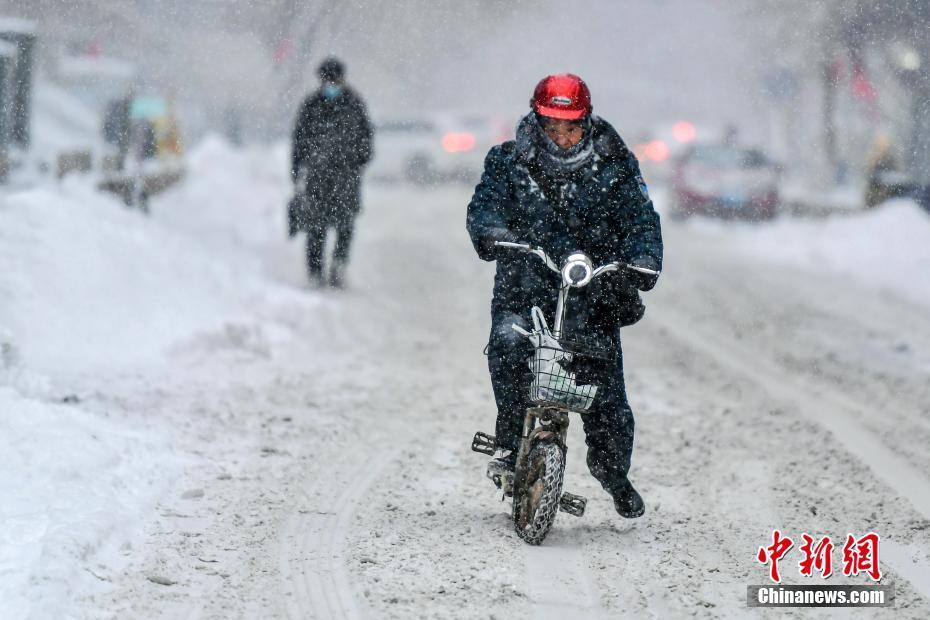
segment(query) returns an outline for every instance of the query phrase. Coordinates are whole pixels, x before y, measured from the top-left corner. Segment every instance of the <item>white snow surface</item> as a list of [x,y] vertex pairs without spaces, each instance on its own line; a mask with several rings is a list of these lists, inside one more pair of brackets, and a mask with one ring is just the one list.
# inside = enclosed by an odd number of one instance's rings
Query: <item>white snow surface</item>
[[95,583],[90,558],[118,557],[119,547],[130,548],[140,513],[146,511],[164,483],[157,475],[172,468],[164,457],[171,452],[168,433],[143,433],[74,406],[53,403],[50,399],[24,395],[15,387],[0,387],[0,523],[0,598],[3,602],[4,618],[40,618],[63,617],[76,593],[89,591]]
[[[315,297],[280,286],[264,274],[262,263],[236,249],[239,244],[261,245],[263,233],[282,237],[283,215],[263,211],[261,206],[280,206],[287,189],[282,149],[234,152],[217,139],[208,139],[189,156],[191,182],[157,199],[153,218],[125,209],[117,199],[97,192],[89,178],[70,177],[60,184],[0,196],[0,474],[0,595],[4,617],[62,617],[71,600],[94,584],[90,558],[118,557],[119,548],[130,547],[134,528],[185,461],[171,450],[174,429],[155,421],[141,429],[110,413],[84,409],[74,392],[103,390],[113,377],[165,370],[193,334],[216,332],[222,337],[248,339],[264,308],[283,300],[311,310]],[[275,338],[274,326],[265,325],[261,338]],[[277,166],[255,165],[274,156]],[[228,205],[242,205],[232,218]],[[272,182],[257,183],[256,172]]]
[[864,287],[893,294],[923,305],[930,306],[930,225],[930,215],[910,199],[894,199],[870,210],[820,219],[804,220],[785,217],[768,224],[724,223],[704,219],[695,224],[702,230],[732,240],[737,247],[748,255],[765,260],[794,266],[802,270],[832,274],[855,282]]
[[[96,565],[120,566],[120,557],[132,549],[138,529],[188,461],[171,446],[184,431],[156,418],[137,423],[112,406],[84,406],[84,395],[130,383],[142,375],[168,375],[194,340],[210,334],[261,342],[287,338],[276,310],[285,305],[301,313],[327,312],[336,301],[296,287],[291,275],[300,265],[280,266],[267,257],[280,256],[284,233],[284,204],[289,190],[285,145],[235,150],[217,138],[209,138],[188,156],[188,180],[155,201],[150,219],[95,191],[90,182],[79,178],[0,197],[0,498],[0,598],[5,618],[65,617],[73,600],[103,586]],[[698,224],[706,232],[726,239],[748,255],[851,278],[930,306],[930,219],[908,202],[895,202],[861,215],[815,221],[780,220],[769,226]],[[353,326],[342,326],[346,336],[334,340],[362,349],[366,342],[352,336]]]
[[[100,366],[113,367],[154,357],[186,334],[220,325],[231,317],[251,315],[251,301],[268,295],[260,264],[235,251],[238,244],[261,245],[262,235],[284,226],[260,208],[279,197],[279,192],[269,192],[254,180],[255,162],[246,155],[226,152],[225,158],[216,153],[217,141],[209,140],[190,157],[192,182],[162,198],[153,223],[134,211],[123,209],[115,197],[100,196],[89,179],[69,176],[63,184],[5,196],[0,213],[0,262],[8,267],[0,275],[0,293],[4,300],[1,322],[11,334],[27,368],[60,374]],[[245,205],[232,214],[229,204]],[[250,196],[263,192],[265,196],[250,202]]]

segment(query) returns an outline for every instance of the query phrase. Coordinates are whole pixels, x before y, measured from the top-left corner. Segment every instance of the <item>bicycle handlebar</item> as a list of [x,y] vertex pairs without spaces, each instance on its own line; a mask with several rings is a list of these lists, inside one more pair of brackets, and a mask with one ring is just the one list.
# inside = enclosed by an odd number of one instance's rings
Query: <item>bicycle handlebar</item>
[[572,254],[566,258],[562,267],[554,262],[542,248],[523,243],[496,241],[494,246],[515,249],[536,255],[553,271],[560,274],[562,282],[559,291],[553,333],[557,338],[561,337],[562,326],[567,312],[568,296],[570,289],[584,287],[595,278],[605,273],[627,269],[641,273],[653,275],[659,275],[658,271],[626,264],[618,261],[605,264],[595,269],[587,255],[579,252]]
[[[523,243],[496,241],[494,246],[520,250],[528,253],[532,253],[542,259],[546,266],[556,273],[561,273],[561,269],[558,264],[550,258],[542,248]],[[649,275],[660,275],[659,271],[627,264],[618,261],[605,264],[593,270],[591,280],[605,273],[626,269]]]
[[545,252],[542,248],[532,246],[528,244],[511,242],[496,241],[495,246],[500,247],[516,249],[531,253],[536,255],[542,259],[546,266],[557,273],[561,272],[560,268]]

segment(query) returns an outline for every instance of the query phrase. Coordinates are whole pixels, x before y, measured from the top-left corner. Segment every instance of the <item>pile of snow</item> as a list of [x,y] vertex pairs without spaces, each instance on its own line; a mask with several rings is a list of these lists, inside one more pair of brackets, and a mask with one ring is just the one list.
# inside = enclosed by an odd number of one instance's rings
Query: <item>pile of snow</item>
[[[186,181],[154,201],[152,218],[125,208],[116,198],[98,192],[89,178],[69,177],[61,184],[5,195],[0,207],[0,328],[10,332],[27,368],[55,376],[67,376],[77,369],[84,374],[99,368],[117,368],[162,354],[187,336],[251,317],[264,299],[290,295],[293,291],[276,289],[265,277],[264,257],[281,246],[285,233],[285,203],[289,188],[284,146],[239,151],[212,137],[190,154]],[[307,303],[306,294],[297,301]]]
[[837,216],[820,220],[800,220],[785,218],[765,226],[739,225],[739,234],[731,235],[733,226],[727,226],[728,234],[742,251],[766,260],[789,264],[806,270],[839,274],[868,287],[888,291],[919,304],[930,306],[930,223],[930,217],[911,200],[900,199],[890,201],[875,209],[847,216]]
[[111,368],[151,358],[172,342],[190,333],[217,325],[244,306],[249,278],[243,278],[242,267],[218,259],[182,236],[146,221],[139,213],[124,209],[116,200],[100,195],[82,179],[69,179],[63,186],[26,191],[6,197],[0,210],[0,288],[0,325],[10,332],[27,368],[45,373],[64,376],[78,369],[85,372],[101,365]]
[[150,510],[152,499],[165,482],[157,479],[166,464],[165,454],[170,453],[170,443],[165,436],[133,430],[75,406],[53,403],[35,394],[24,396],[16,388],[0,386],[0,517],[0,593],[4,618],[64,617],[70,601],[77,593],[86,593],[100,585],[92,570],[100,563],[116,564],[120,556],[119,546],[132,539],[139,515]]
[[154,213],[154,219],[174,231],[184,232],[202,247],[226,253],[254,250],[258,256],[266,256],[280,246],[286,232],[285,204],[292,189],[289,173],[289,150],[286,144],[280,143],[271,147],[257,146],[235,149],[217,135],[209,135],[186,158],[187,174],[184,184],[159,197]]
[[93,574],[99,563],[118,564],[120,548],[159,495],[186,464],[171,448],[175,429],[170,422],[150,423],[143,412],[125,411],[105,414],[69,394],[117,388],[123,377],[171,369],[187,346],[235,325],[257,325],[274,332],[267,323],[277,304],[290,304],[304,312],[317,308],[319,297],[270,281],[260,253],[250,250],[284,244],[283,199],[289,190],[285,147],[235,151],[220,141],[210,140],[190,155],[189,180],[153,202],[153,217],[147,217],[96,191],[90,178],[68,177],[63,183],[0,195],[0,498],[0,599],[4,617],[64,617],[74,597],[104,583]]

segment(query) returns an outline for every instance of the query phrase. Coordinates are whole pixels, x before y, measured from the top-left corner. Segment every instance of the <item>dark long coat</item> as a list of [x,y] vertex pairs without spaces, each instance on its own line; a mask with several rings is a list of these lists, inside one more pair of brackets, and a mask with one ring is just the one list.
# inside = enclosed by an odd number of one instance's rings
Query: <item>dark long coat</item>
[[349,87],[343,85],[341,94],[332,98],[326,97],[320,89],[307,97],[300,109],[292,136],[292,175],[295,180],[302,174],[306,176],[308,206],[331,223],[335,218],[352,217],[360,210],[360,183],[362,167],[370,161],[372,154],[372,130],[365,106],[360,97]]

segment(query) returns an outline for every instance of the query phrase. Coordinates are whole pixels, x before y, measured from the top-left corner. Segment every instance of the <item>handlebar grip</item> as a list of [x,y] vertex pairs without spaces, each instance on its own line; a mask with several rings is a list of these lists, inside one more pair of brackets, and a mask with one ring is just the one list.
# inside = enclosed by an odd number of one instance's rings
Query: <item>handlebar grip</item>
[[624,265],[627,269],[648,275],[659,276],[661,272],[656,270],[630,265]]
[[494,244],[497,247],[504,247],[517,249],[521,249],[529,251],[533,249],[529,244],[501,241],[495,241]]
[[594,270],[594,278],[606,273],[617,271],[629,270],[648,275],[659,276],[661,272],[647,268],[639,267],[620,262],[612,262],[602,266]]

